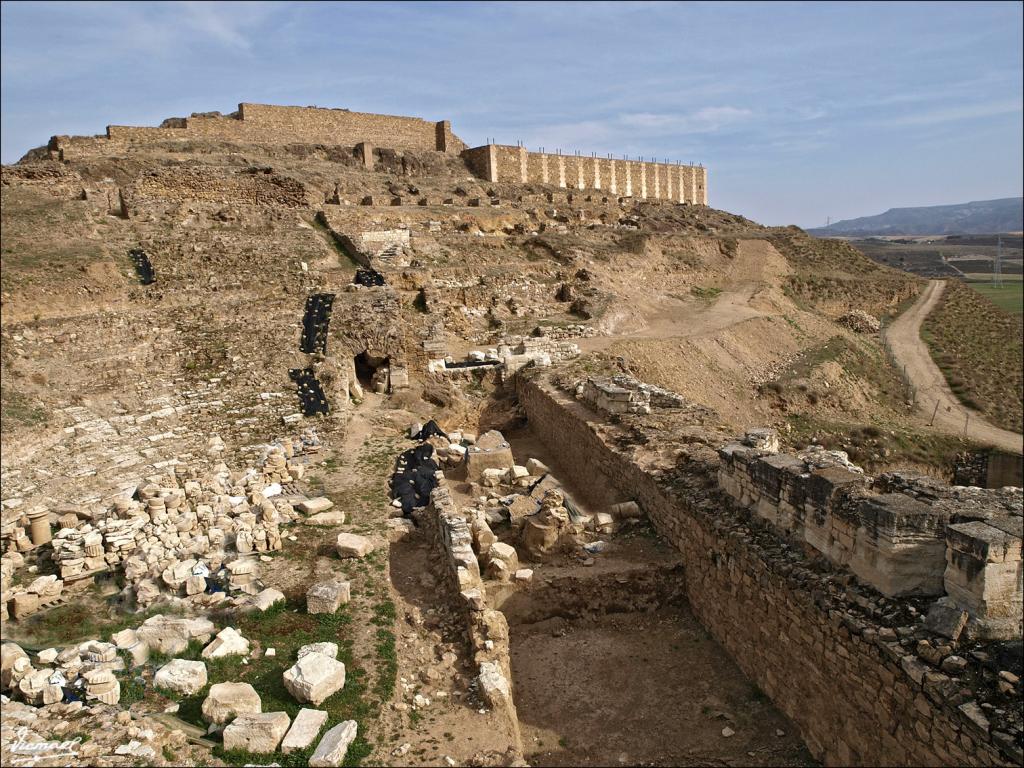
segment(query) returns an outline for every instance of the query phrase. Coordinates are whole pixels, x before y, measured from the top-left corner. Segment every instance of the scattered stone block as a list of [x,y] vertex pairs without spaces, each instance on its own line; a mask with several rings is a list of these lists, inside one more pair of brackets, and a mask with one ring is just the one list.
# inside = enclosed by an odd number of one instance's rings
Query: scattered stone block
[[307,518],[303,521],[305,525],[314,526],[330,527],[343,525],[346,520],[346,513],[342,510],[333,510],[314,514]]
[[958,607],[953,600],[947,597],[942,597],[936,601],[927,613],[924,626],[930,631],[956,641],[967,624],[969,616],[967,612]]
[[312,652],[298,659],[296,663],[283,674],[284,685],[297,701],[318,706],[325,700],[343,687],[345,683],[345,668],[344,664],[322,653]]
[[231,655],[247,655],[250,651],[250,642],[234,629],[226,626],[201,653],[202,658],[219,658]]
[[298,503],[295,508],[308,515],[320,513],[332,508],[334,505],[332,501],[325,497],[318,497],[311,499],[307,499]]
[[356,737],[357,733],[357,722],[350,720],[341,723],[330,729],[323,737],[309,760],[309,768],[335,768],[344,762],[349,747]]
[[276,751],[289,728],[290,720],[286,712],[274,712],[258,714],[245,714],[240,716],[225,728],[223,734],[223,745],[225,750],[239,749],[257,753],[267,753]]
[[373,543],[368,539],[360,535],[348,533],[342,533],[337,536],[336,549],[340,558],[349,558],[351,557],[362,558],[375,549]]
[[204,662],[179,659],[174,659],[158,670],[154,678],[154,686],[187,696],[196,694],[207,685],[207,670]]
[[267,588],[253,596],[249,603],[261,612],[264,612],[277,603],[285,600],[284,594],[277,590],[272,588]]
[[328,642],[319,642],[301,646],[296,654],[297,660],[312,653],[320,653],[331,658],[336,659],[339,652],[339,647],[336,643]]
[[341,605],[350,602],[350,582],[339,580],[331,580],[313,584],[306,592],[307,608],[307,613],[312,614],[329,613],[334,614]]
[[251,684],[226,682],[213,685],[202,705],[201,709],[203,717],[208,723],[223,724],[240,715],[261,713],[261,698]]
[[281,744],[281,751],[285,754],[295,751],[304,749],[314,742],[329,715],[326,711],[308,708],[304,708],[300,710]]

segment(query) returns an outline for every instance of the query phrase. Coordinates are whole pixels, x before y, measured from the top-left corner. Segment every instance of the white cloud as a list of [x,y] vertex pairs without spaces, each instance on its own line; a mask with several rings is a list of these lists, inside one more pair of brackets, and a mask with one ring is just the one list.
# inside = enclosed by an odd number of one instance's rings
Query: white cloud
[[987,103],[934,109],[868,121],[868,125],[879,127],[927,126],[972,119],[1019,113],[1024,109],[1024,102],[1018,99],[991,102]]

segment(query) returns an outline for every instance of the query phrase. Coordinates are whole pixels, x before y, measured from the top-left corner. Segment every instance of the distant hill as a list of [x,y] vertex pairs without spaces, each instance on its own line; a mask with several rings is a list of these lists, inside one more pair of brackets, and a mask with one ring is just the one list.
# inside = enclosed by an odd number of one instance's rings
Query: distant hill
[[958,204],[926,207],[894,208],[878,215],[839,221],[827,227],[806,230],[811,234],[820,237],[858,237],[900,235],[926,235],[981,234],[1021,231],[1024,227],[1024,198],[1017,197]]

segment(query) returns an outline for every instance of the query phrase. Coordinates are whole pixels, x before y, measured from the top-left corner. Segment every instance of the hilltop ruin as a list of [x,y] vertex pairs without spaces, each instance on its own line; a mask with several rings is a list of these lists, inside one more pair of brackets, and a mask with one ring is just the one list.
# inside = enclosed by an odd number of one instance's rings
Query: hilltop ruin
[[56,137],[3,171],[3,291],[2,695],[4,764],[61,735],[72,764],[372,763],[413,765],[490,764],[1016,765],[1021,763],[1022,493],[996,480],[1014,475],[1014,458],[989,462],[986,448],[927,427],[879,332],[922,288],[917,278],[873,263],[849,247],[709,208],[704,167],[535,153],[517,146],[466,147],[448,123],[329,109],[242,104],[231,116],[205,112],[150,128],[109,127],[104,137]]

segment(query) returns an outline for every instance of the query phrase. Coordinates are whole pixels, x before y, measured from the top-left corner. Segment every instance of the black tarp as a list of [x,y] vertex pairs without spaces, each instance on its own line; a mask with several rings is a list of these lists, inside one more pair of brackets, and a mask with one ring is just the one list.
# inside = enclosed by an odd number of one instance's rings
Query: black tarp
[[329,406],[324,392],[320,383],[317,379],[312,368],[296,368],[289,371],[290,378],[296,383],[300,401],[300,405],[303,415],[307,417],[319,414],[329,414]]
[[433,447],[427,443],[401,453],[396,462],[396,468],[391,480],[391,497],[400,501],[404,517],[409,517],[415,507],[426,506],[432,491],[436,485],[435,473],[439,470],[439,466],[433,457]]
[[300,350],[304,353],[310,354],[316,352],[326,354],[327,339],[331,312],[335,295],[326,293],[311,294],[306,300],[303,322],[303,330],[300,342]]
[[356,271],[353,281],[356,284],[369,287],[382,286],[386,284],[384,277],[381,273],[371,268],[361,268]]
[[155,282],[155,271],[147,254],[142,249],[133,249],[128,252],[135,267],[139,280],[142,285],[149,285]]
[[447,435],[434,420],[429,420],[413,438],[420,441],[424,441],[434,436],[440,436],[447,439]]

